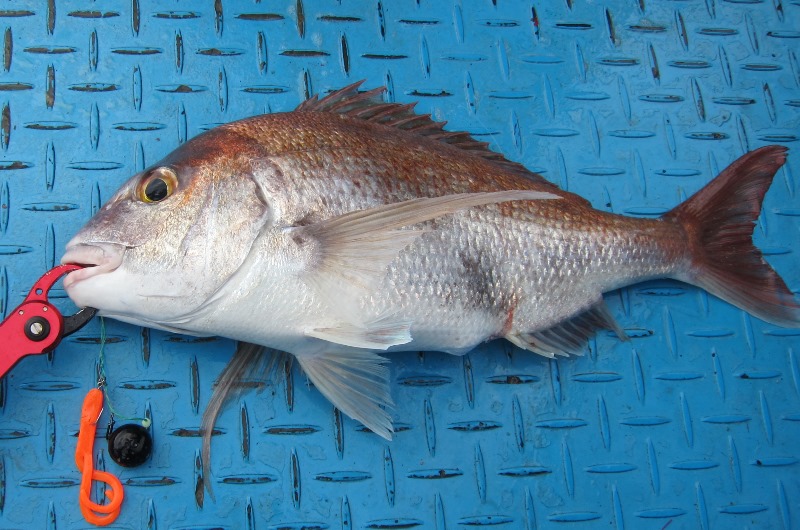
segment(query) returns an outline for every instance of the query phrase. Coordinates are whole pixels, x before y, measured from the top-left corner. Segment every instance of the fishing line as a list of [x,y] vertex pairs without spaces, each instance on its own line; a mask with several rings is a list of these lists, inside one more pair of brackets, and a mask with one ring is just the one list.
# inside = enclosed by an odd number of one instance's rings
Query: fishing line
[[[153,447],[152,438],[148,430],[152,421],[148,418],[123,416],[114,407],[110,398],[105,370],[105,346],[107,339],[104,319],[100,316],[100,350],[98,356],[98,389],[102,390],[103,395],[110,412],[110,418],[106,433],[106,438],[108,442],[108,453],[112,460],[123,467],[135,467],[145,462],[150,456]],[[127,423],[115,429],[115,416],[120,419],[138,423]]]
[[113,405],[109,394],[105,369],[105,346],[107,339],[104,317],[99,317],[100,323],[100,348],[98,356],[98,381],[97,385],[99,389],[103,391],[106,405],[111,415],[109,430],[113,429],[114,421],[114,417],[127,421],[134,421],[139,423],[146,429],[150,427],[151,421],[149,418],[124,416],[117,412]]
[[[114,407],[109,395],[105,369],[105,347],[107,340],[104,318],[100,317],[100,346],[98,356],[98,375],[97,387],[89,390],[84,400],[81,412],[81,421],[75,455],[75,461],[81,476],[79,496],[79,507],[86,521],[97,526],[105,526],[114,522],[120,514],[122,502],[124,498],[124,489],[118,477],[112,473],[94,468],[94,447],[96,428],[105,406],[109,408],[110,418],[106,436],[108,443],[108,453],[112,460],[123,467],[134,467],[143,463],[149,458],[152,447],[152,439],[147,429],[151,423],[150,418],[129,417],[119,414]],[[105,498],[100,502],[93,502],[91,492],[93,482],[105,482]],[[115,416],[125,420],[139,422],[123,425],[114,431]]]

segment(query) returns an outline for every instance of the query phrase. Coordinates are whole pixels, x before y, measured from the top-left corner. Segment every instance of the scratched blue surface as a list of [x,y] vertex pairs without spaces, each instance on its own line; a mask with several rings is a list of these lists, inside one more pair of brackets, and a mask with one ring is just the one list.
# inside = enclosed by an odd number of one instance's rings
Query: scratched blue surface
[[[606,211],[656,216],[688,196],[741,153],[772,142],[796,147],[800,128],[800,4],[789,1],[639,1],[576,2],[444,1],[113,1],[4,1],[0,7],[3,56],[0,87],[0,300],[4,314],[20,302],[36,278],[58,261],[67,240],[126,178],[209,126],[260,113],[291,110],[310,93],[325,92],[363,78],[368,88],[386,84],[393,101],[420,101],[419,108],[449,122],[450,130],[464,129]],[[336,413],[295,367],[271,385],[259,384],[222,415],[214,441],[211,478],[217,501],[197,499],[200,415],[234,345],[224,339],[200,341],[108,321],[107,372],[117,410],[153,418],[154,457],[141,468],[124,469],[111,462],[99,438],[96,459],[125,483],[126,498],[116,528],[521,528],[799,528],[800,372],[798,332],[765,324],[693,288],[673,282],[655,282],[608,295],[610,308],[633,339],[625,344],[602,332],[581,358],[549,361],[496,342],[460,358],[427,352],[393,356],[392,375],[397,438],[390,444]],[[100,327],[95,321],[48,356],[25,359],[0,384],[0,528],[87,528],[77,507],[79,477],[73,459],[81,400],[95,383]],[[798,174],[800,155],[793,151],[768,195],[755,238],[792,289],[800,287]],[[58,289],[59,305],[73,310]]]

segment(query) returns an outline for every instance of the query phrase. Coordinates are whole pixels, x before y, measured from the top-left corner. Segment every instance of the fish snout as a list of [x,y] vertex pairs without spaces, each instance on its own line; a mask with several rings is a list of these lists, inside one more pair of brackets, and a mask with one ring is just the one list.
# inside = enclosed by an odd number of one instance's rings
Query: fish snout
[[121,265],[126,249],[124,245],[102,243],[90,244],[78,243],[68,245],[65,253],[61,260],[61,264],[77,264],[85,267],[67,275],[63,280],[64,288],[68,289],[77,283],[88,278],[116,270]]

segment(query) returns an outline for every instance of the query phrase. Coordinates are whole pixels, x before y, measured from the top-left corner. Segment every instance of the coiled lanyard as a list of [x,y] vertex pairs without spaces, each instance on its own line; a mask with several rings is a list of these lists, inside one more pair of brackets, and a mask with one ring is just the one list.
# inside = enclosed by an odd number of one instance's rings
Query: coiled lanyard
[[[110,473],[94,469],[94,461],[93,454],[97,423],[103,410],[103,392],[97,388],[93,388],[87,394],[84,400],[82,409],[80,427],[75,457],[77,467],[82,475],[79,496],[80,509],[87,522],[99,526],[105,526],[115,521],[119,514],[124,496],[122,484],[116,476]],[[101,505],[92,501],[90,495],[93,480],[106,483],[110,488],[104,490],[109,503]]]

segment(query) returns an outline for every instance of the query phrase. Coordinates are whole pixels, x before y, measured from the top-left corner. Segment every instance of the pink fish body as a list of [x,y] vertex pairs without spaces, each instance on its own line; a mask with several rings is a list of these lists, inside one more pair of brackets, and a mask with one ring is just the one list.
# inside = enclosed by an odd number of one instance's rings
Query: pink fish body
[[[390,394],[384,351],[435,350],[461,355],[488,339],[505,338],[521,348],[546,356],[577,354],[597,328],[608,328],[624,334],[605,307],[602,293],[645,280],[669,277],[697,285],[768,322],[790,327],[800,326],[800,309],[789,289],[752,244],[751,236],[763,197],[786,154],[784,147],[768,146],[744,155],[694,196],[659,219],[631,218],[595,210],[588,202],[491,151],[464,133],[446,132],[428,117],[412,114],[411,106],[379,102],[380,90],[359,93],[355,84],[323,98],[306,101],[294,112],[259,116],[217,127],[187,142],[154,166],[131,178],[69,243],[63,261],[94,266],[70,274],[64,285],[75,304],[99,308],[100,314],[141,325],[198,335],[219,335],[293,354],[316,387],[340,409],[382,436],[391,437]],[[256,364],[262,349],[243,345],[223,376],[211,420],[232,384]]]

